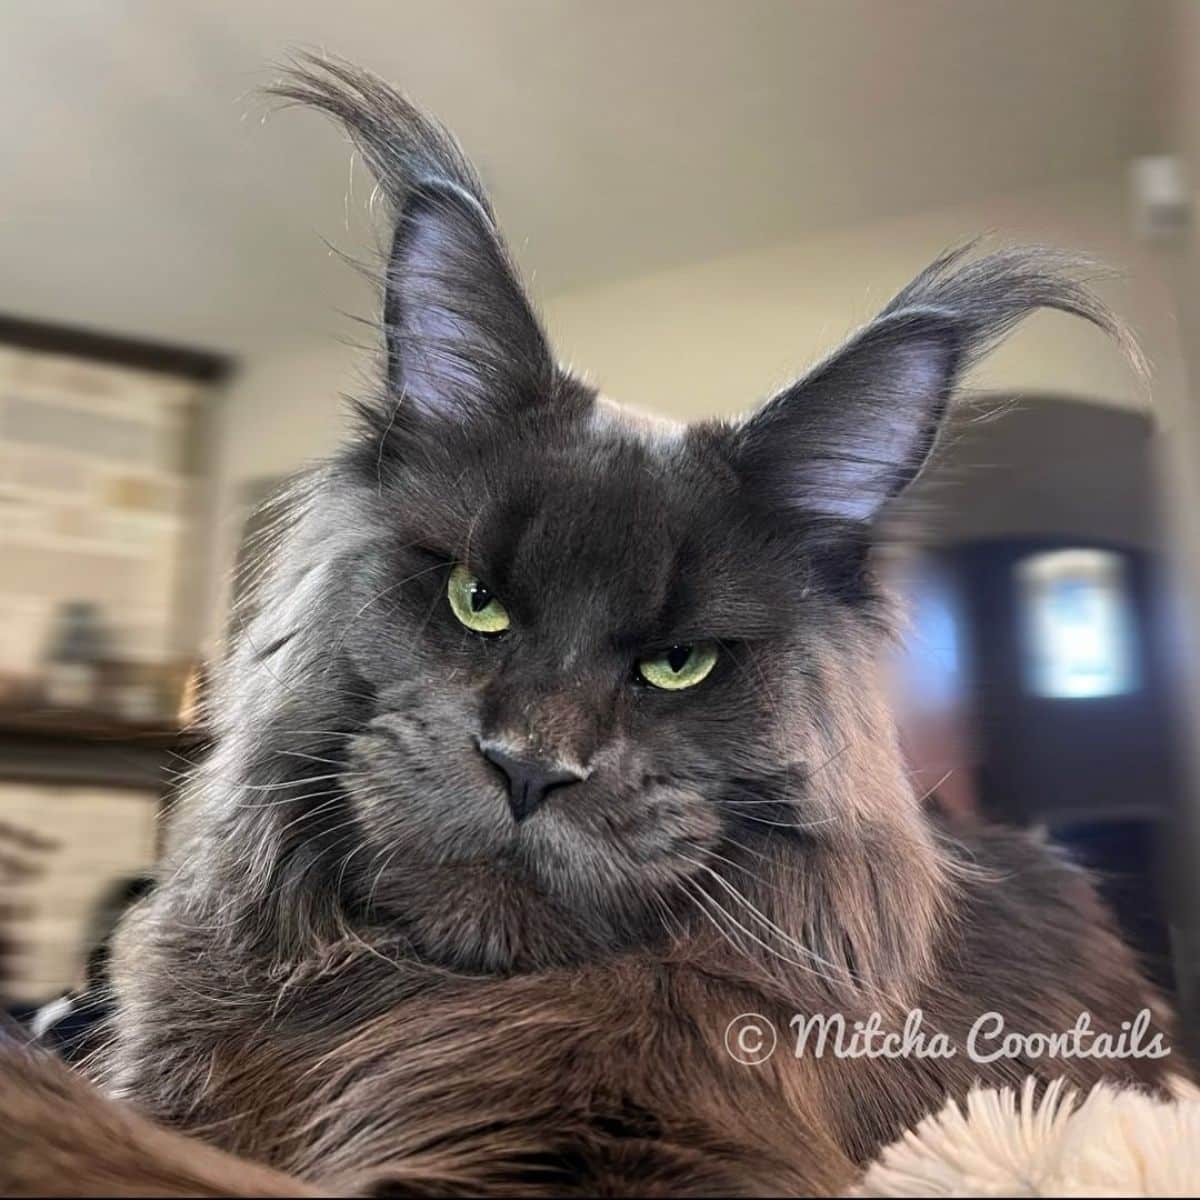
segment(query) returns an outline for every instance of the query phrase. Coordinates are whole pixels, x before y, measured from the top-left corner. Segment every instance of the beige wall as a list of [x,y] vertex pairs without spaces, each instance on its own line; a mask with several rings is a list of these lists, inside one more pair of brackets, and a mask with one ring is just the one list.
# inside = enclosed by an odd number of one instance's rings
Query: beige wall
[[[1128,234],[1123,179],[1090,181],[993,198],[983,204],[926,213],[844,230],[825,231],[789,244],[692,265],[604,287],[551,297],[545,307],[562,357],[595,372],[595,379],[613,398],[686,416],[736,411],[770,391],[826,352],[939,252],[984,231],[995,231],[997,240],[1042,242],[1082,250],[1128,274],[1128,279],[1101,287],[1112,304],[1138,331],[1155,362],[1158,387],[1179,387],[1178,357],[1169,299],[1160,278],[1160,263]],[[974,382],[981,387],[1066,393],[1110,403],[1144,406],[1149,396],[1115,350],[1093,331],[1068,317],[1038,316],[979,372]]]
[[279,346],[243,363],[240,372],[221,400],[213,434],[214,497],[212,503],[201,604],[206,617],[197,622],[205,653],[213,653],[225,622],[225,610],[231,590],[230,576],[242,530],[244,491],[253,480],[285,475],[328,452],[342,434],[345,410],[342,394],[353,390],[370,363],[370,355],[332,336],[321,341]]
[[[789,243],[657,272],[622,282],[540,298],[558,353],[617,400],[685,417],[740,411],[799,372],[833,346],[941,250],[991,230],[999,240],[1039,241],[1085,251],[1128,275],[1102,289],[1142,338],[1155,367],[1155,396],[1177,396],[1182,386],[1174,323],[1158,257],[1130,237],[1123,179],[1100,179],[1000,196],[981,203],[812,235]],[[286,472],[333,446],[342,423],[338,391],[352,390],[370,358],[331,337],[324,343],[280,347],[249,363],[229,396],[219,437],[219,513],[213,565],[229,564],[236,541],[236,497],[246,479]],[[974,383],[981,387],[1078,395],[1111,404],[1145,406],[1149,392],[1101,335],[1068,317],[1038,316],[982,369]]]

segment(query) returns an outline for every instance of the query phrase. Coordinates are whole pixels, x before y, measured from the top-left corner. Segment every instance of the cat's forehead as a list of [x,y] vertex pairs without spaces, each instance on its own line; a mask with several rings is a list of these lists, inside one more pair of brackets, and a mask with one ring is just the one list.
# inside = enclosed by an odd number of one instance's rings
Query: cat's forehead
[[602,403],[560,438],[543,443],[535,455],[509,458],[477,524],[478,567],[511,599],[595,624],[650,631],[649,622],[684,620],[689,614],[730,602],[740,613],[754,599],[754,571],[741,552],[748,540],[734,481],[724,466],[699,450],[683,425]]
[[683,428],[627,414],[606,403],[556,445],[547,445],[539,459],[517,465],[493,510],[494,543],[515,571],[536,568],[540,576],[557,575],[597,584],[615,573],[639,566],[651,574],[657,564],[672,559],[681,541],[687,538],[695,469],[682,438]]

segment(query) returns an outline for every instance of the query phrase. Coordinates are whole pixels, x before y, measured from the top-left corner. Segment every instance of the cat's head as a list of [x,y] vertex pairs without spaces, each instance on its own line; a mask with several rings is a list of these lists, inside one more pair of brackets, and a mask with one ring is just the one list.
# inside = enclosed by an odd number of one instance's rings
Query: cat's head
[[503,246],[481,183],[447,134],[379,81],[338,64],[296,72],[281,92],[338,116],[354,137],[390,200],[395,222],[384,286],[384,360],[377,394],[363,401],[360,433],[306,485],[261,605],[233,664],[215,770],[242,782],[222,793],[225,816],[255,807],[267,885],[323,889],[360,920],[397,929],[416,952],[447,965],[487,971],[549,965],[649,943],[690,922],[709,922],[746,946],[852,973],[878,974],[924,950],[938,909],[939,859],[908,784],[872,672],[888,622],[869,569],[872,529],[880,510],[914,478],[929,456],[962,369],[1033,308],[1052,305],[1106,325],[1109,319],[1051,256],[1025,251],[938,260],[830,358],[743,420],[681,427],[626,415],[558,365]]

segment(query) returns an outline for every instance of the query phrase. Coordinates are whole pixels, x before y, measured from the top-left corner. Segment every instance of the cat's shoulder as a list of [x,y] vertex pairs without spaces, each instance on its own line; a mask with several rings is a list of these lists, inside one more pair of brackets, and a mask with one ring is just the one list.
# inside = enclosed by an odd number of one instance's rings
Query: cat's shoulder
[[1100,896],[1093,873],[1042,831],[981,826],[949,835],[948,846],[957,875],[944,949],[944,966],[965,985],[1000,990],[998,994],[1040,994],[1120,1001],[1132,1013],[1154,997],[1142,974],[1135,953],[1122,939],[1114,915]]
[[939,829],[958,885],[955,890],[966,914],[1005,920],[1014,929],[1028,926],[1043,929],[1081,925],[1110,927],[1114,922],[1096,890],[1094,874],[1064,846],[1054,841],[1042,827],[1020,828],[980,822],[971,826]]

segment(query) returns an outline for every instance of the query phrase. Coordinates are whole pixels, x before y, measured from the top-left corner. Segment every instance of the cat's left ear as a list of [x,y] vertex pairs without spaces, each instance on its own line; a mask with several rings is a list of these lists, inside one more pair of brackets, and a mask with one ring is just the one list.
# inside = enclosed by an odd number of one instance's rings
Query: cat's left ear
[[881,506],[916,477],[934,446],[963,357],[963,336],[952,320],[937,311],[917,310],[874,322],[828,360],[766,403],[736,434],[737,465],[765,508],[864,523],[871,521]]
[[869,526],[886,502],[912,482],[932,454],[960,375],[1036,308],[1053,308],[1084,318],[1117,337],[1136,366],[1142,361],[1131,337],[1079,278],[1093,268],[1083,259],[1042,248],[1009,248],[972,260],[966,246],[935,261],[887,305],[883,312],[830,358],[768,402],[730,434],[734,463],[746,486],[766,509]]
[[344,126],[375,177],[392,213],[394,230],[385,272],[383,322],[386,345],[388,390],[416,416],[462,420],[484,412],[511,413],[517,406],[536,403],[551,393],[556,376],[556,362],[499,234],[491,204],[479,177],[451,133],[379,78],[337,59],[306,57],[270,90],[274,95],[315,107],[335,117]]

